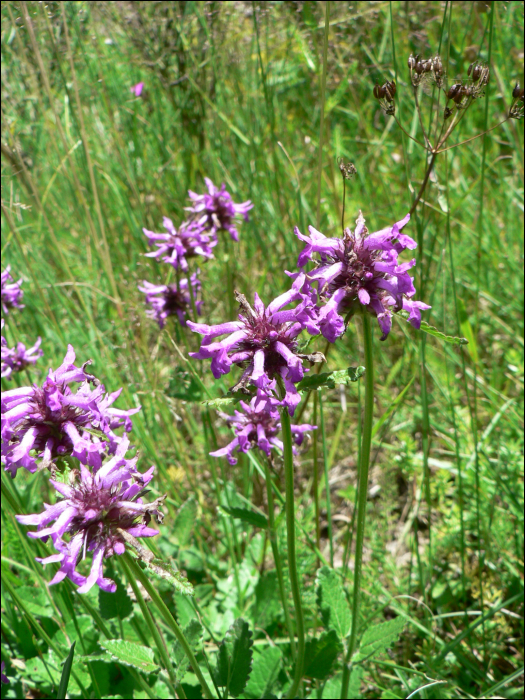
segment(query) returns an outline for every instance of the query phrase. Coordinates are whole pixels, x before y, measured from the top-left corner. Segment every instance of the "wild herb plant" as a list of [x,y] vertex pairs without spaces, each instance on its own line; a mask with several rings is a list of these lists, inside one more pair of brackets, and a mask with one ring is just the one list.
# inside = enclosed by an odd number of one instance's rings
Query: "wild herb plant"
[[[520,53],[523,23],[517,3],[399,3],[61,3],[6,2],[2,7],[4,176],[2,305],[8,326],[2,349],[3,550],[2,696],[77,697],[511,697],[522,694],[522,454],[521,231],[522,191]],[[420,184],[414,186],[415,146],[424,152]],[[23,308],[10,268],[26,282]],[[40,335],[29,352],[21,341]]]

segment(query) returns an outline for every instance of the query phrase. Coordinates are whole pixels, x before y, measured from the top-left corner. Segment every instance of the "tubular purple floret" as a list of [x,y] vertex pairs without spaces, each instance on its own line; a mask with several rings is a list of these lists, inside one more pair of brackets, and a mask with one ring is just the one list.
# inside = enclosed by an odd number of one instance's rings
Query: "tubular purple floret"
[[22,278],[15,283],[10,273],[11,268],[9,264],[1,274],[1,301],[2,309],[5,314],[8,314],[10,309],[17,308],[24,308],[24,305],[20,303],[23,296],[23,291],[21,290]]
[[143,231],[147,238],[150,245],[155,245],[158,249],[144,255],[148,257],[161,258],[163,262],[170,264],[176,269],[180,267],[185,273],[189,270],[187,259],[199,256],[209,259],[213,258],[212,248],[217,244],[216,238],[206,233],[203,227],[195,221],[183,223],[177,230],[170,218],[164,216],[163,223],[167,233],[155,233],[144,228]]
[[[161,330],[166,324],[166,319],[170,316],[176,315],[181,325],[186,326],[188,312],[192,309],[191,299],[187,277],[176,283],[169,285],[156,285],[145,281],[137,288],[146,295],[145,303],[151,305],[151,309],[146,310],[146,314],[157,322]],[[191,277],[191,285],[197,313],[200,315],[203,302],[196,298],[201,289],[201,284],[197,276],[200,271],[198,269]]]

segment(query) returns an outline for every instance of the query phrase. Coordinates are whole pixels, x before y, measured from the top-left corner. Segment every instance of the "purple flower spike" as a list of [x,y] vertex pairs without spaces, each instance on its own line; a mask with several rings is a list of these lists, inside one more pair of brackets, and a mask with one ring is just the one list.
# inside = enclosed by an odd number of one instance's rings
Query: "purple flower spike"
[[172,221],[167,217],[163,217],[163,224],[168,233],[154,233],[144,228],[143,231],[151,245],[155,245],[158,249],[145,256],[159,258],[176,268],[180,268],[187,273],[188,269],[187,258],[195,257],[200,255],[206,258],[213,258],[212,249],[218,242],[213,237],[204,233],[202,227],[195,222],[183,223],[177,231]]
[[[2,392],[2,462],[14,478],[18,469],[24,467],[33,473],[38,468],[54,467],[58,458],[70,455],[95,468],[101,467],[103,454],[115,454],[121,439],[113,431],[123,426],[128,432],[131,428],[130,416],[137,412],[141,407],[124,411],[111,407],[121,391],[104,396],[104,386],[84,370],[86,363],[80,368],[74,365],[75,354],[70,344],[63,363],[56,371],[50,370],[42,386],[22,387]],[[77,392],[73,392],[69,386],[70,382],[82,382]]]
[[1,275],[1,300],[2,308],[5,314],[9,314],[9,309],[16,308],[22,308],[25,306],[21,302],[23,292],[20,287],[22,283],[21,279],[16,282],[13,282],[10,272],[11,269],[9,264]]
[[[150,537],[158,534],[158,530],[148,527],[153,514],[161,523],[163,516],[160,509],[164,496],[146,505],[140,496],[144,489],[153,477],[154,466],[143,475],[135,469],[136,459],[128,460],[124,456],[129,446],[129,439],[123,438],[114,457],[107,461],[94,473],[82,464],[79,473],[72,471],[73,481],[67,484],[50,479],[50,483],[62,497],[53,507],[45,504],[45,510],[39,514],[15,516],[20,524],[37,526],[37,530],[27,533],[32,538],[51,539],[58,553],[45,558],[36,558],[41,564],[60,563],[61,567],[49,584],[55,584],[67,577],[79,586],[78,593],[87,593],[95,584],[105,591],[114,592],[117,588],[113,581],[103,576],[103,560],[115,554],[124,554],[126,541],[133,538]],[[93,553],[91,569],[87,578],[75,570],[80,558],[85,559],[87,551]],[[68,542],[64,538],[65,534],[69,536]]]
[[143,91],[144,86],[144,82],[140,82],[136,84],[132,86],[131,86],[130,90],[135,96],[136,97],[140,97]]
[[[234,452],[246,452],[251,449],[257,448],[269,455],[272,448],[283,450],[283,443],[277,436],[281,429],[280,415],[278,409],[280,402],[273,396],[258,388],[257,394],[251,400],[249,405],[243,401],[239,401],[242,411],[235,410],[233,417],[223,413],[219,413],[234,429],[235,437],[227,446],[209,454],[216,457],[226,456],[230,464],[234,466],[237,462]],[[318,427],[304,423],[303,425],[292,425],[291,430],[297,445],[301,445],[306,431],[314,430]]]
[[43,355],[43,351],[40,349],[41,339],[39,336],[35,345],[28,349],[23,343],[18,342],[16,348],[8,349],[6,340],[2,335],[1,340],[1,378],[10,378],[13,373],[20,372],[31,364],[35,364],[38,359]]
[[[354,233],[349,228],[345,229],[343,238],[328,238],[311,226],[309,230],[310,236],[305,236],[296,228],[295,233],[299,239],[307,244],[299,256],[298,266],[302,267],[309,261],[314,261],[318,267],[307,275],[307,282],[317,283],[317,297],[326,300],[327,304],[315,312],[315,296],[308,284],[301,290],[312,299],[312,306],[309,311],[312,325],[316,324],[325,337],[332,342],[344,331],[344,320],[339,314],[346,314],[358,303],[376,316],[383,334],[381,340],[385,340],[391,330],[392,314],[402,309],[409,312],[409,321],[418,330],[421,322],[421,310],[431,308],[428,304],[410,299],[415,293],[413,278],[406,272],[417,263],[414,259],[405,263],[398,263],[398,254],[406,249],[415,249],[417,245],[415,241],[400,231],[409,221],[409,215],[392,226],[370,234],[365,225],[365,221],[360,211]],[[312,257],[317,253],[320,259]]]
[[[161,329],[165,326],[167,317],[173,315],[177,315],[179,321],[182,326],[186,326],[187,317],[187,313],[191,308],[191,299],[188,284],[188,278],[183,278],[179,284],[163,285],[155,285],[145,281],[138,289],[146,295],[146,303],[151,305],[152,308],[146,311],[147,315],[157,321]],[[197,312],[200,316],[203,301],[196,299],[201,288],[201,284],[197,276],[198,271],[191,276],[191,283]]]
[[235,215],[241,215],[246,222],[248,218],[248,211],[253,208],[252,202],[248,201],[238,204],[233,202],[231,195],[227,191],[224,183],[219,190],[209,178],[204,178],[209,193],[200,195],[190,190],[188,194],[193,203],[192,207],[187,208],[194,216],[197,223],[205,230],[215,234],[220,230],[228,231],[233,240],[238,241],[239,237],[234,221]]
[[[238,321],[213,326],[187,321],[191,330],[204,336],[199,352],[189,354],[196,359],[211,359],[211,369],[215,378],[228,373],[233,363],[242,366],[245,371],[233,390],[244,390],[250,381],[258,388],[267,389],[274,378],[280,376],[284,383],[286,394],[283,401],[292,415],[301,398],[294,384],[300,381],[304,375],[303,360],[313,362],[325,360],[322,354],[305,355],[298,352],[297,337],[306,326],[307,318],[304,309],[306,303],[310,303],[300,291],[305,281],[305,273],[300,273],[289,291],[279,296],[266,307],[256,293],[253,310],[243,294],[235,293],[242,311]],[[280,310],[296,299],[302,301],[294,310]],[[227,334],[227,338],[221,341],[214,339]]]

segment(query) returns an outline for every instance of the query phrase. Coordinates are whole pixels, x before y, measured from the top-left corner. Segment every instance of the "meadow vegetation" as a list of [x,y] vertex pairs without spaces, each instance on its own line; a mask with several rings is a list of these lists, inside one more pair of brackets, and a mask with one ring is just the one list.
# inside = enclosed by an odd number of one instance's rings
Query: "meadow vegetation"
[[[293,697],[446,698],[523,697],[523,122],[508,118],[516,82],[523,84],[523,2],[411,2],[3,2],[2,7],[2,265],[22,281],[24,309],[10,308],[3,331],[8,347],[41,339],[42,359],[2,381],[2,391],[42,383],[63,361],[69,343],[109,393],[123,387],[115,405],[123,410],[140,406],[128,437],[137,450],[140,471],[156,466],[145,500],[163,502],[159,536],[142,540],[143,554],[108,557],[103,571],[118,584],[113,594],[95,586],[82,595],[68,578],[49,588],[57,565],[42,566],[34,560],[54,553],[52,542],[30,539],[15,515],[38,513],[58,500],[47,471],[2,473],[2,659],[9,682],[2,685],[2,697],[66,697],[60,680],[68,676],[67,697],[204,697],[206,684],[213,697],[289,697],[297,665],[297,648],[289,639],[298,622],[288,561],[286,494],[291,492],[282,451],[237,453],[237,465],[209,454],[232,441],[232,432],[217,410],[231,414],[238,405],[224,400],[243,371],[213,378],[208,360],[189,359],[202,338],[170,316],[162,330],[147,313],[140,285],[175,282],[171,268],[153,257],[143,230],[161,231],[164,215],[177,226],[188,217],[188,191],[206,192],[205,177],[227,188],[235,202],[253,202],[248,221],[238,221],[239,242],[221,231],[211,259],[190,259],[190,274],[200,269],[199,318],[192,299],[188,315],[208,325],[237,320],[236,290],[251,302],[256,291],[265,304],[289,290],[303,244],[292,231],[313,225],[327,236],[341,236],[341,218],[353,230],[361,210],[370,232],[391,226],[409,212],[428,171],[429,156],[419,143],[443,116],[436,85],[419,87],[420,119],[407,65],[408,56],[441,57],[448,87],[478,59],[491,69],[487,87],[460,121],[447,146],[499,127],[464,145],[439,154],[405,232],[414,239],[416,298],[432,306],[422,318],[442,334],[421,333],[397,315],[384,343],[372,317],[375,392],[357,638],[351,643],[359,468],[365,412],[366,324],[358,313],[330,348],[320,373],[365,366],[364,374],[335,375],[311,393],[305,390],[292,422],[316,425],[294,455],[295,549],[306,637],[302,677]],[[395,121],[374,97],[374,85],[395,82]],[[303,352],[326,352],[327,341],[318,334]],[[345,181],[337,164],[341,157],[358,171]]]

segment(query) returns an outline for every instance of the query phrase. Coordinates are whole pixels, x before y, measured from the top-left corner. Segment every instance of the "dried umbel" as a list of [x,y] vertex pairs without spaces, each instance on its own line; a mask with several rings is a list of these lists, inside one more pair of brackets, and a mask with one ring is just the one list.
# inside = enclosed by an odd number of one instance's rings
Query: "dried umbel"
[[338,166],[342,176],[344,180],[350,180],[356,173],[357,175],[357,170],[354,164],[350,162],[346,162],[343,157],[339,157],[337,163],[338,161]]
[[[223,413],[218,414],[234,429],[235,437],[228,445],[209,454],[215,457],[226,456],[231,465],[237,464],[237,459],[233,453],[247,451],[255,448],[259,449],[269,456],[272,448],[283,450],[283,443],[277,436],[281,430],[281,421],[278,408],[280,403],[276,398],[266,391],[259,389],[248,405],[243,401],[239,402],[241,410],[235,410],[233,417]],[[296,445],[301,445],[305,432],[317,429],[317,426],[306,424],[290,426]]]
[[375,84],[373,91],[374,97],[379,100],[381,106],[387,115],[395,115],[395,104],[394,100],[397,89],[395,81],[391,81],[387,81],[382,85]]
[[[41,564],[60,563],[60,568],[49,584],[55,584],[67,577],[78,586],[78,593],[86,593],[96,584],[103,590],[113,593],[116,589],[115,582],[103,576],[103,561],[113,555],[122,555],[126,548],[126,543],[142,537],[151,537],[158,534],[158,530],[149,527],[153,515],[162,523],[160,507],[165,496],[157,499],[152,503],[144,503],[141,497],[153,477],[154,466],[142,475],[136,468],[136,459],[126,459],[125,454],[129,447],[129,442],[125,437],[120,444],[114,457],[107,461],[96,471],[81,464],[80,471],[71,472],[72,478],[68,484],[51,479],[50,483],[62,497],[53,507],[44,503],[45,510],[41,514],[17,515],[16,519],[22,524],[36,526],[37,530],[28,533],[29,538],[50,539],[58,553],[45,558],[36,558]],[[93,555],[90,572],[87,577],[78,572],[76,568],[89,551]]]

